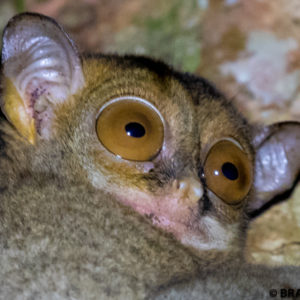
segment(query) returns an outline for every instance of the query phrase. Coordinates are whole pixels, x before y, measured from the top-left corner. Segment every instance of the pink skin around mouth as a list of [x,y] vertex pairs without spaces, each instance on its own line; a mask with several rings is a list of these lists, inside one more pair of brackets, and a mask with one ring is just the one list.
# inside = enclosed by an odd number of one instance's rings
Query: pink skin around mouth
[[181,201],[181,199],[173,195],[152,197],[144,193],[137,193],[140,195],[135,195],[134,199],[138,199],[138,201],[127,200],[133,198],[129,196],[120,199],[123,204],[131,207],[140,214],[151,218],[152,224],[169,232],[174,234],[177,239],[182,240],[182,237],[186,235],[187,232],[193,231],[191,224],[192,217],[193,213],[197,208],[197,203],[193,205],[193,207]]

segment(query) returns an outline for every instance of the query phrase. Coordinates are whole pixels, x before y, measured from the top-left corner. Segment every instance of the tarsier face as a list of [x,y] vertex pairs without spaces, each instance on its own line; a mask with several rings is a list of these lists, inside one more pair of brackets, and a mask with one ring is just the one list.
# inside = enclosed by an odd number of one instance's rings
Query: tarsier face
[[235,242],[234,238],[245,224],[245,212],[260,207],[274,196],[290,187],[299,170],[300,155],[292,150],[300,144],[299,124],[293,122],[262,128],[251,127],[236,111],[228,101],[203,79],[174,71],[164,64],[141,57],[93,56],[79,56],[71,40],[54,21],[40,15],[26,14],[15,17],[5,29],[2,54],[3,74],[6,85],[2,102],[2,110],[24,140],[25,147],[32,147],[32,165],[53,150],[48,145],[56,143],[55,151],[64,152],[64,164],[98,189],[112,194],[120,202],[131,207],[158,227],[171,233],[183,243],[198,249],[222,249]]
[[[193,99],[179,81],[170,74],[159,75],[147,69],[135,69],[135,74],[131,76],[132,69],[119,65],[120,69],[102,76],[104,82],[96,85],[93,95],[84,95],[87,101],[85,124],[91,119],[89,141],[77,143],[91,146],[83,157],[90,157],[91,161],[82,163],[83,168],[87,169],[91,182],[100,189],[107,189],[123,203],[132,207],[141,214],[149,218],[153,224],[173,233],[180,240],[198,247],[208,247],[205,231],[212,227],[221,229],[217,241],[210,241],[210,247],[215,243],[224,247],[230,237],[220,228],[227,223],[235,231],[239,229],[241,214],[251,188],[253,175],[253,150],[247,137],[248,132],[241,128],[239,116],[223,107],[222,99],[214,99],[209,95],[197,104],[198,99]],[[201,118],[208,118],[203,109],[211,111],[211,118],[200,122]],[[120,79],[112,85],[112,74]],[[112,91],[108,98],[106,94],[107,89]],[[140,85],[136,79],[142,80]],[[219,224],[222,219],[223,225]]]

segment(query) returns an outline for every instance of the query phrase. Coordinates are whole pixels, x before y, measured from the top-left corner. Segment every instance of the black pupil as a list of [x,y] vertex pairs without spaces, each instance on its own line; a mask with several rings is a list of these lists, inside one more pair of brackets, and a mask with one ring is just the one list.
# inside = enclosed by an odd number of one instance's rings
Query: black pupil
[[126,125],[125,128],[127,135],[132,137],[139,138],[144,136],[145,134],[145,128],[140,124],[135,122],[131,122]]
[[230,180],[234,180],[238,179],[239,175],[238,170],[235,165],[229,162],[227,162],[222,165],[222,172],[226,178]]

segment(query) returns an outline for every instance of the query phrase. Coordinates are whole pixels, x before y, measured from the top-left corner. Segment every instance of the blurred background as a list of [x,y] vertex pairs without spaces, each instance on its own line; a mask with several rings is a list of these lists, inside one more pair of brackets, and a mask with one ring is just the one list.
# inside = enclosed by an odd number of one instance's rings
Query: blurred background
[[[73,38],[81,51],[108,53],[131,53],[147,55],[164,60],[178,69],[196,73],[209,79],[231,99],[237,104],[239,110],[252,121],[267,124],[274,122],[288,120],[300,120],[300,0],[294,0],[173,0],[166,1],[154,0],[26,0],[0,0],[0,32],[10,17],[19,12],[28,11],[38,12],[55,18]],[[249,249],[246,254],[249,261],[276,264],[300,264],[300,189],[299,184],[288,201],[275,205],[265,214],[257,218],[252,224],[248,240]]]

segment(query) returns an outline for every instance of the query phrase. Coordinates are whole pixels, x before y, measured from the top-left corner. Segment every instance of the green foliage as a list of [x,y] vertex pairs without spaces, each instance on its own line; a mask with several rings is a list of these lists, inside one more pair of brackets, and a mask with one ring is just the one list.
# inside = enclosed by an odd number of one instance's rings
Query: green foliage
[[25,0],[14,0],[15,6],[17,12],[20,13],[25,11]]
[[[181,1],[171,1],[167,8],[162,8],[159,14],[147,16],[141,16],[134,21],[134,26],[122,30],[116,37],[114,47],[109,49],[120,53],[135,53],[149,55],[153,57],[161,59],[183,70],[192,72],[196,70],[200,63],[201,48],[199,27],[202,13],[195,0]],[[157,12],[160,9],[156,7]]]

